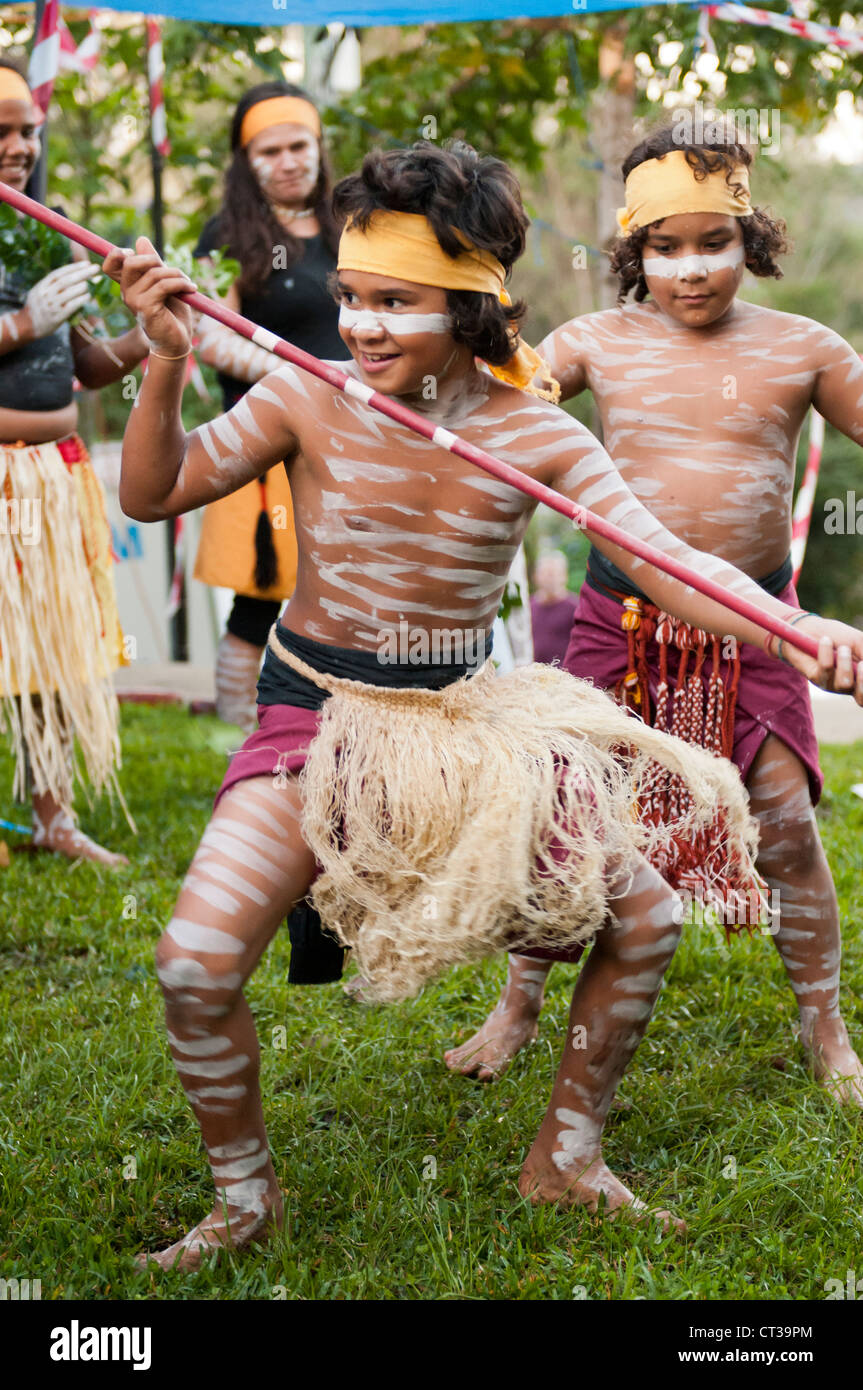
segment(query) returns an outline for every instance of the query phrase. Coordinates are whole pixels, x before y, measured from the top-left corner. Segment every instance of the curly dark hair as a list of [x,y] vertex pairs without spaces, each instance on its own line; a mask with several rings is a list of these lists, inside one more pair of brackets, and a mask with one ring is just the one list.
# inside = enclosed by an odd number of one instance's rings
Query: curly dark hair
[[[223,202],[219,215],[219,234],[230,253],[242,265],[237,287],[241,295],[251,295],[262,289],[273,268],[274,248],[285,247],[284,267],[297,263],[303,253],[303,239],[296,237],[277,220],[256,177],[240,140],[242,122],[249,109],[261,101],[280,96],[300,97],[312,101],[300,87],[279,81],[269,81],[258,85],[245,93],[236,106],[231,128],[231,146],[233,157],[225,177]],[[320,169],[311,200],[324,240],[335,256],[340,230],[331,210],[332,174],[323,140],[319,139]]]
[[[463,141],[450,141],[442,147],[420,140],[408,149],[372,150],[366,156],[359,171],[338,182],[333,195],[333,210],[339,220],[351,217],[364,231],[376,209],[426,215],[444,252],[454,258],[465,250],[452,228],[461,232],[473,245],[498,257],[507,273],[524,251],[529,221],[523,209],[518,180],[506,164],[493,156],[481,156]],[[527,308],[523,300],[505,307],[493,293],[447,289],[446,294],[454,340],[467,345],[474,354],[493,365],[503,365],[511,357],[518,326]]]
[[[733,193],[738,194],[743,190],[733,180],[733,167],[743,165],[748,169],[752,163],[752,154],[746,146],[730,138],[702,143],[682,140],[678,128],[670,125],[655,130],[629,153],[621,167],[624,180],[634,168],[650,159],[661,159],[669,153],[682,148],[696,180],[701,182],[711,173],[726,169],[726,182]],[[781,278],[783,273],[774,258],[791,250],[785,221],[771,217],[764,209],[753,207],[751,214],[740,218],[747,267],[755,276]],[[635,301],[643,301],[649,292],[642,268],[642,253],[650,228],[660,226],[663,218],[646,226],[637,228],[628,236],[618,236],[610,250],[610,267],[619,279],[618,305],[622,303],[633,288]]]

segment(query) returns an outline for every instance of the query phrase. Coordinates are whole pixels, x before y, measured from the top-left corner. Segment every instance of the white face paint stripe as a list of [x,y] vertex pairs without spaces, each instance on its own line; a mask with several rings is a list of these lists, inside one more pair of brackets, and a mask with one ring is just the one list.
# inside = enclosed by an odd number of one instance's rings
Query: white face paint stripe
[[741,244],[719,253],[709,253],[679,258],[643,255],[642,263],[645,276],[663,279],[683,278],[689,275],[706,275],[722,269],[735,267],[745,260],[745,248]]
[[448,333],[451,329],[451,320],[449,315],[440,313],[422,314],[377,313],[366,310],[356,310],[342,305],[339,314],[339,327],[362,332],[372,332],[382,329],[395,339],[400,337],[427,333],[436,334]]

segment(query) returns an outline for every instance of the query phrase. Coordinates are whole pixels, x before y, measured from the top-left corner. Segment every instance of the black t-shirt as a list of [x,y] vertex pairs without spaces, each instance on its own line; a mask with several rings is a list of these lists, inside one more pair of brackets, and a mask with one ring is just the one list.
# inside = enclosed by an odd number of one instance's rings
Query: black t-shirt
[[[241,296],[241,313],[252,321],[321,359],[340,361],[350,356],[338,332],[338,307],[326,286],[327,275],[336,268],[336,260],[319,232],[313,237],[302,240],[303,254],[299,260],[286,269],[274,269],[259,293]],[[199,258],[226,245],[219,232],[219,215],[215,214],[205,225],[193,255]],[[249,389],[249,384],[218,372],[226,409]]]
[[[63,323],[53,334],[25,343],[20,347],[0,356],[0,407],[19,410],[46,411],[61,409],[72,401],[75,370],[68,323]],[[16,275],[8,275],[5,266],[0,262],[0,315],[19,309],[24,305],[27,292]],[[68,261],[72,259],[70,245]]]

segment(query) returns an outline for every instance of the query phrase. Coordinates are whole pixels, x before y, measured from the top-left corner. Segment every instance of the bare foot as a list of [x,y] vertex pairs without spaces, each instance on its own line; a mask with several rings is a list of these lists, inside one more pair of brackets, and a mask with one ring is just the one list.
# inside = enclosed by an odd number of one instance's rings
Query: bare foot
[[805,1019],[801,1032],[801,1041],[816,1079],[839,1103],[854,1105],[863,1108],[863,1064],[851,1044],[844,1020],[840,1017],[811,1022]]
[[683,1233],[687,1229],[684,1221],[665,1209],[652,1209],[634,1195],[607,1167],[600,1153],[591,1162],[581,1158],[573,1162],[563,1162],[565,1156],[561,1151],[553,1155],[535,1143],[526,1157],[518,1182],[519,1192],[534,1204],[553,1203],[566,1207],[582,1205],[594,1213],[598,1210],[601,1195],[604,1199],[603,1212],[611,1218],[625,1211],[636,1221],[658,1220],[664,1233],[674,1230]]
[[521,1049],[536,1039],[538,1031],[537,1014],[516,1005],[506,1007],[499,1003],[475,1035],[460,1047],[448,1050],[444,1055],[446,1066],[452,1071],[467,1075],[475,1075],[479,1081],[490,1081],[500,1076]]
[[58,805],[53,798],[33,797],[33,827],[32,846],[37,849],[43,849],[74,859],[82,858],[112,868],[128,867],[129,861],[124,855],[111,852],[98,844],[80,830],[75,824],[68,810]]
[[[263,1198],[263,1210],[254,1211],[217,1203],[207,1217],[179,1240],[163,1251],[142,1252],[135,1256],[135,1264],[143,1270],[157,1264],[162,1270],[177,1269],[186,1272],[197,1270],[203,1261],[214,1251],[241,1250],[252,1244],[265,1245],[273,1233],[282,1228],[284,1217],[282,1194],[278,1191]],[[226,1197],[231,1188],[225,1188]]]

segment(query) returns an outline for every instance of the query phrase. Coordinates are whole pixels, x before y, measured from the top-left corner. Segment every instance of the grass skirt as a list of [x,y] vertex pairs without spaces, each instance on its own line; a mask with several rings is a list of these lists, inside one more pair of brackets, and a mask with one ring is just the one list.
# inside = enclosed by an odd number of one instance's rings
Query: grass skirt
[[[304,836],[322,868],[310,895],[324,922],[352,950],[372,996],[386,1002],[410,997],[433,977],[457,963],[479,959],[517,944],[567,949],[590,939],[608,913],[607,867],[631,863],[633,849],[654,853],[660,840],[693,834],[723,808],[727,856],[751,871],[757,834],[735,766],[653,729],[619,707],[609,696],[558,668],[535,664],[498,677],[490,660],[478,673],[437,691],[393,689],[323,675],[286,650],[272,632],[270,642],[279,657],[330,693],[301,775]],[[645,826],[637,817],[638,787],[654,759],[681,775],[692,800],[677,823]]]
[[[83,778],[70,753],[76,736],[87,781],[97,792],[107,787],[117,790],[115,768],[119,766],[118,707],[108,676],[125,660],[113,586],[110,535],[101,487],[80,441],[74,438],[57,443],[0,447],[0,732],[10,739],[16,759],[14,795],[22,800],[29,791],[52,794],[66,807],[71,804],[75,777]],[[33,523],[28,535],[21,523],[25,516]]]

